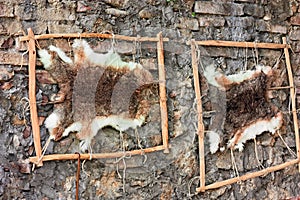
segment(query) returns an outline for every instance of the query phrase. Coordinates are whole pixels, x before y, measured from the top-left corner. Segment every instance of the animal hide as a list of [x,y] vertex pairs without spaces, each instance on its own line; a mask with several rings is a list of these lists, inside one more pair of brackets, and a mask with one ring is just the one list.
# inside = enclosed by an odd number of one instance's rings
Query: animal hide
[[211,131],[209,132],[210,152],[214,153],[220,149],[230,148],[243,150],[243,144],[248,140],[253,139],[258,135],[266,131],[274,133],[282,126],[283,118],[282,113],[270,101],[268,94],[268,89],[274,74],[272,69],[270,67],[262,66],[258,66],[256,70],[250,70],[227,76],[220,73],[214,70],[213,66],[208,66],[204,72],[204,75],[211,86],[211,91],[215,90],[215,96],[210,98],[215,98],[213,102],[217,114],[212,121]]
[[58,140],[62,137],[66,137],[72,132],[77,132],[77,137],[81,140],[80,149],[85,152],[91,145],[91,142],[101,128],[109,126],[120,131],[125,131],[130,128],[134,129],[140,127],[145,121],[148,115],[150,106],[149,99],[149,95],[153,94],[157,95],[157,83],[154,83],[151,73],[139,64],[132,62],[124,62],[117,53],[109,52],[105,54],[95,53],[85,40],[74,40],[72,47],[74,57],[70,58],[60,49],[51,45],[48,50],[43,49],[38,52],[41,61],[52,77],[59,84],[60,92],[52,99],[62,103],[56,104],[53,113],[49,115],[45,121],[45,125],[48,130],[50,135],[50,139]]

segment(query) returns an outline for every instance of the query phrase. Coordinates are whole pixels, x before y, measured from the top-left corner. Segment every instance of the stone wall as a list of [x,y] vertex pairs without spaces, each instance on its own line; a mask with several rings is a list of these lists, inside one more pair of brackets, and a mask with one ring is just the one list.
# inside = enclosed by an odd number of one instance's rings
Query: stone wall
[[[300,87],[300,0],[205,0],[201,1],[189,0],[105,0],[101,1],[14,0],[0,2],[0,126],[0,199],[75,199],[75,183],[76,161],[45,162],[43,167],[37,169],[33,172],[27,158],[34,155],[33,141],[31,132],[27,100],[28,96],[27,44],[19,42],[18,37],[27,34],[27,29],[32,28],[35,34],[58,33],[105,32],[131,36],[154,36],[162,30],[164,36],[171,40],[165,43],[165,60],[167,71],[168,103],[170,130],[171,153],[167,155],[162,153],[148,154],[145,164],[143,156],[126,159],[126,178],[116,170],[115,160],[94,160],[85,164],[85,173],[81,173],[80,190],[81,199],[217,199],[287,199],[300,195],[300,177],[295,166],[238,184],[231,185],[196,195],[189,196],[189,188],[194,192],[197,180],[189,187],[189,181],[199,175],[197,140],[195,138],[195,129],[196,117],[190,49],[186,42],[192,38],[199,40],[220,40],[282,43],[282,37],[286,37],[291,45],[291,59],[296,85]],[[264,50],[229,48],[199,47],[203,64],[213,64],[227,74],[233,73],[245,68],[252,69],[256,62],[284,69],[284,58],[281,51],[271,50]],[[259,158],[265,167],[272,166],[293,159],[286,147],[279,138],[266,133],[258,139],[258,148]],[[233,177],[229,152],[212,155],[206,151],[207,184]],[[119,53],[123,56],[132,55],[155,72],[156,67],[153,63],[156,59],[155,44],[147,44],[141,46],[141,54],[136,53],[136,43],[120,43]],[[244,152],[236,152],[236,159],[240,174],[258,170],[253,149],[253,141],[246,145]],[[285,133],[282,137],[295,152],[295,143],[291,118],[287,116]],[[37,99],[41,100],[44,95],[57,92],[57,85],[38,84]],[[50,144],[48,154],[58,150],[67,151],[65,146],[71,143],[74,139]],[[38,106],[41,120],[52,112],[53,106]],[[288,110],[289,101],[287,95],[288,90],[277,94],[282,100],[282,109]],[[105,51],[110,47],[111,41],[107,40],[99,46],[93,46],[101,52]],[[47,137],[47,131],[41,122],[41,134],[43,145]],[[48,42],[40,42],[41,47],[46,47],[50,43],[57,44],[55,39]],[[117,135],[105,139],[109,142],[113,142]],[[38,63],[38,68],[43,75],[42,65]],[[120,171],[125,168],[120,161]],[[117,134],[108,130],[107,134]],[[286,78],[285,72],[282,76]]]

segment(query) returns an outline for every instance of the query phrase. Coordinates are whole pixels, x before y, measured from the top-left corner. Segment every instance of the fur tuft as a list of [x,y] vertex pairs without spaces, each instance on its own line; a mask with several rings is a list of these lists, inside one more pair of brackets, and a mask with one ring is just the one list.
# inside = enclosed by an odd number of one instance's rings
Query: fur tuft
[[218,133],[214,131],[210,131],[212,132],[209,132],[209,136],[210,150],[211,154],[212,154],[216,153],[219,148],[220,141],[220,137]]
[[222,88],[227,85],[229,85],[233,83],[238,83],[238,84],[246,80],[256,77],[254,76],[262,72],[267,75],[271,75],[270,74],[272,70],[270,67],[261,65],[258,65],[256,70],[253,70],[241,71],[238,73],[230,75],[224,75],[218,71],[214,69],[215,68],[211,65],[210,64],[204,71],[204,75],[209,83],[214,86],[221,88]]
[[58,56],[65,62],[69,64],[71,64],[74,62],[64,53],[66,52],[64,52],[60,49],[52,45],[50,47],[49,45],[49,50],[57,53]]
[[65,137],[69,135],[69,133],[74,132],[80,132],[82,128],[82,123],[78,122],[74,122],[74,123],[70,125],[70,126],[65,129],[65,131],[64,131],[62,136]]
[[49,54],[47,50],[43,49],[42,50],[38,50],[38,53],[40,57],[40,60],[43,64],[44,68],[48,70],[51,69],[52,62],[52,58],[50,54]]
[[[241,133],[235,134],[235,135],[230,141],[229,139],[228,147],[233,147],[238,150],[241,151],[243,150],[243,143],[244,143],[248,140],[253,139],[258,135],[262,134],[264,132],[269,132],[273,134],[282,126],[283,121],[283,117],[281,112],[279,112],[273,117],[269,120],[264,120],[262,119],[255,122],[246,127]],[[241,137],[239,138],[236,136],[240,135]]]
[[45,123],[45,127],[49,129],[52,128],[52,129],[58,127],[60,125],[61,117],[60,113],[56,111],[55,111],[49,115],[46,119],[44,123]]

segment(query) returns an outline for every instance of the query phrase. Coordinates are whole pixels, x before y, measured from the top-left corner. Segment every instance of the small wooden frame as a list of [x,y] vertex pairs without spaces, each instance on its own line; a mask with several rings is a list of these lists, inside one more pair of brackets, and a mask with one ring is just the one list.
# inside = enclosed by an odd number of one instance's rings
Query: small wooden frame
[[94,37],[103,38],[107,38],[131,41],[136,41],[143,42],[147,41],[152,42],[157,42],[158,67],[159,79],[159,92],[160,100],[161,122],[162,135],[163,143],[162,145],[139,150],[135,150],[122,152],[106,153],[80,154],[80,159],[87,159],[114,158],[121,157],[125,155],[142,155],[145,153],[164,150],[164,153],[169,153],[168,134],[168,122],[166,90],[166,78],[164,61],[163,46],[163,42],[170,40],[167,38],[163,38],[161,33],[158,34],[156,38],[146,37],[133,37],[118,35],[109,34],[89,33],[84,33],[78,34],[74,33],[68,34],[54,34],[34,35],[32,29],[28,29],[28,35],[26,36],[20,37],[20,41],[29,41],[28,49],[29,51],[29,89],[30,109],[31,119],[36,156],[28,158],[30,161],[38,166],[43,166],[43,161],[60,160],[73,160],[78,159],[78,154],[55,154],[42,156],[40,136],[40,132],[37,112],[35,90],[36,86],[35,69],[36,63],[36,59],[35,40],[41,39],[58,38],[90,38]]
[[[227,185],[241,181],[244,181],[249,179],[267,174],[271,172],[277,171],[287,167],[298,163],[300,173],[300,144],[298,122],[296,109],[295,92],[293,77],[290,60],[289,54],[289,50],[290,46],[286,43],[286,39],[284,36],[283,40],[283,44],[265,43],[242,42],[222,41],[208,40],[210,41],[198,41],[192,40],[187,43],[191,45],[192,65],[194,77],[194,83],[197,103],[198,119],[198,131],[199,144],[200,178],[200,186],[195,190],[198,192],[204,192],[205,190],[214,189]],[[208,46],[223,47],[241,47],[245,48],[250,47],[254,48],[275,49],[283,49],[285,54],[286,64],[289,82],[289,86],[283,87],[279,87],[279,89],[283,89],[290,88],[290,93],[292,105],[292,110],[294,127],[296,143],[297,159],[292,160],[279,165],[273,166],[259,171],[246,174],[242,176],[233,178],[226,180],[213,183],[209,185],[205,185],[205,169],[204,138],[204,129],[202,115],[202,108],[201,93],[199,84],[198,69],[198,64],[196,52],[196,45]]]

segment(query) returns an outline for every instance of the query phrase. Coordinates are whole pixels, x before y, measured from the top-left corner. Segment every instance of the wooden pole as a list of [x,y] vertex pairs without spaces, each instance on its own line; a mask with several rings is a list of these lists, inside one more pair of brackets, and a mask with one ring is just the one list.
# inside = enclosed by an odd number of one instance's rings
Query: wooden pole
[[268,88],[268,90],[274,90],[287,89],[291,88],[291,86],[284,86],[280,87],[276,87]]
[[[198,41],[194,42],[198,45],[205,46],[211,46],[230,47],[240,47],[253,48],[257,48],[274,49],[280,49],[289,48],[289,45],[285,44],[267,43],[263,43],[247,42],[243,42],[225,41],[211,40],[207,40],[205,41]],[[189,42],[188,43],[189,45]]]
[[168,118],[167,107],[166,88],[166,76],[164,62],[164,56],[163,41],[162,32],[161,32],[157,34],[157,41],[158,39],[157,45],[158,63],[159,83],[160,104],[161,120],[162,135],[164,150],[165,148],[164,153],[169,153],[168,138]]
[[[86,154],[80,154],[80,159],[82,160],[86,160],[91,158],[94,159],[101,159],[116,158],[124,156],[142,155],[145,153],[149,153],[157,151],[163,150],[166,148],[162,145],[158,146],[144,149],[135,150],[123,152],[106,153]],[[51,155],[46,155],[42,157],[41,161],[45,161],[62,160],[77,160],[78,158],[78,154],[53,154]],[[30,162],[35,163],[40,159],[37,157],[30,157],[29,160]]]
[[[272,172],[280,170],[292,165],[299,163],[299,159],[295,159],[279,165],[267,168],[263,170],[257,172],[253,172],[245,175],[233,178],[218,182],[205,186],[205,190],[220,188],[220,187],[231,184],[241,181],[243,181],[260,176],[265,175]],[[196,191],[199,192],[201,191],[201,188],[197,188]]]
[[[289,52],[288,48],[284,48],[285,57],[288,76],[290,88],[290,95],[292,107],[292,111],[294,127],[295,135],[297,156],[299,160],[300,158],[300,148],[299,131],[297,115],[296,103],[295,94],[295,90],[293,76],[290,59]],[[287,44],[286,36],[281,39],[283,40],[283,44]],[[300,174],[300,163],[298,167],[299,172]]]
[[[32,129],[35,149],[37,158],[39,159],[40,158],[42,153],[41,148],[40,131],[38,118],[36,100],[36,76],[35,78],[36,72],[35,66],[36,62],[36,52],[34,34],[31,28],[29,28],[28,31],[29,42],[28,46],[29,56],[29,93],[30,109],[30,113]],[[38,163],[36,163],[38,167],[43,165],[42,161]]]
[[[112,39],[112,38],[120,40],[135,41],[137,40],[137,37],[126,36],[120,35],[109,34],[93,33],[70,33],[66,34],[49,34],[35,35],[34,38],[36,40],[46,39],[55,38],[101,38]],[[158,42],[159,40],[158,38],[146,37],[139,37],[138,40],[140,42],[147,42],[145,41],[154,42]],[[27,41],[31,38],[28,36],[22,36],[21,38],[20,36],[20,41]],[[167,38],[163,38],[164,43],[170,40]]]
[[198,69],[198,61],[196,51],[196,45],[195,40],[191,40],[191,44],[192,64],[194,80],[194,84],[196,96],[197,105],[198,117],[198,129],[197,131],[199,143],[199,151],[200,171],[200,186],[199,190],[202,192],[206,191],[205,190],[205,163],[204,144],[204,129],[203,118],[202,113],[203,113],[202,109],[202,105],[201,94],[199,78]]

